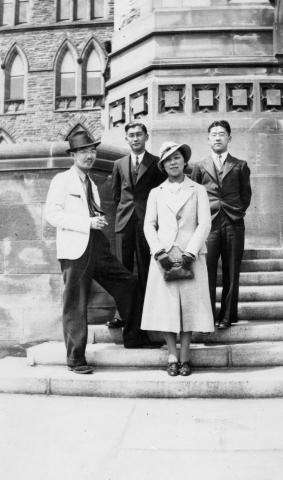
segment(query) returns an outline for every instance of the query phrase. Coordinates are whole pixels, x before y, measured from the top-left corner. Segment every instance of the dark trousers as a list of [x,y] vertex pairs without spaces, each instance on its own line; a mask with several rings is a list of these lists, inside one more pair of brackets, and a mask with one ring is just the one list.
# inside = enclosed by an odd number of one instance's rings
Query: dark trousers
[[222,287],[221,308],[218,316],[218,320],[226,319],[229,323],[238,321],[238,304],[240,267],[243,255],[245,230],[243,218],[233,223],[225,213],[220,212],[213,221],[211,231],[207,240],[207,263],[209,282],[210,295],[214,318],[216,318],[216,306],[215,308],[216,296],[217,268],[219,259],[221,256],[222,264]]
[[112,295],[125,322],[125,327],[123,331],[124,346],[142,343],[145,335],[140,329],[142,306],[141,296],[139,292],[136,278],[111,254],[109,243],[103,233],[92,229],[86,251],[79,259],[73,260],[64,259],[60,261],[65,286],[63,296],[63,330],[67,353],[67,364],[71,366],[86,364],[85,353],[87,341],[87,306],[92,278],[94,279]]
[[139,279],[139,287],[143,297],[144,297],[148,274],[150,259],[150,252],[143,230],[143,223],[137,218],[134,212],[125,228],[120,232],[116,232],[116,252],[118,258],[129,271],[133,272],[134,266],[134,259],[136,255],[138,281]]

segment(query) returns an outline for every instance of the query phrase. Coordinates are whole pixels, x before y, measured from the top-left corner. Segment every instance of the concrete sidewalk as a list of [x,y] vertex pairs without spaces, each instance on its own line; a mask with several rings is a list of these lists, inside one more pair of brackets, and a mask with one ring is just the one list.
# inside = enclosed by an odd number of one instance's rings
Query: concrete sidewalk
[[10,395],[2,394],[0,398],[0,477],[6,480],[167,480],[183,479],[206,480],[281,480],[283,468],[283,399],[255,400],[148,399],[130,399]]

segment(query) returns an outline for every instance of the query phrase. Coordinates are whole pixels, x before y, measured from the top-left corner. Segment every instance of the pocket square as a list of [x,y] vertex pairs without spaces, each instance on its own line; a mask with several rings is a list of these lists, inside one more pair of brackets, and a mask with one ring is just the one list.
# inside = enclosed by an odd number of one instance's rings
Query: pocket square
[[81,198],[81,195],[79,194],[69,193],[69,195],[70,195],[77,198]]

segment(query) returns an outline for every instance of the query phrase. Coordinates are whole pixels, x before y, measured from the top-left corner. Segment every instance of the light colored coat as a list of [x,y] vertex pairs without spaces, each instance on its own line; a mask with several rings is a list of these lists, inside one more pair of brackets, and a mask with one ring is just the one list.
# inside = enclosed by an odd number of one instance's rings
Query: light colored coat
[[[205,188],[185,177],[181,190],[176,194],[170,192],[169,181],[167,180],[158,187],[151,191],[148,200],[144,226],[144,232],[152,254],[145,297],[141,328],[145,330],[154,330],[171,332],[190,331],[200,331],[205,332],[214,330],[214,326],[210,300],[206,265],[204,252],[206,252],[205,241],[210,231],[211,225],[211,218],[208,198]],[[165,249],[168,253],[175,244],[183,251],[189,252],[197,256],[193,266],[195,278],[168,282],[164,281],[164,271],[153,256],[158,250]]]
[[[49,223],[58,229],[56,238],[57,248],[57,259],[76,259],[82,256],[88,244],[90,232],[90,216],[85,192],[77,171],[74,166],[68,170],[58,174],[52,179],[48,193],[46,203],[46,218]],[[91,181],[92,190],[95,202],[100,206],[100,201],[98,191],[96,185]]]

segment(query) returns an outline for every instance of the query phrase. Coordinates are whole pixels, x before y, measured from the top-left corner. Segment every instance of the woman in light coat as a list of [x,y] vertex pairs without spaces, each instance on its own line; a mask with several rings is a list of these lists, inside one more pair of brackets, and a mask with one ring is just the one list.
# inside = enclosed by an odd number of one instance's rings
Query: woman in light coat
[[[204,187],[192,181],[184,174],[184,170],[188,163],[191,153],[190,147],[186,144],[180,145],[173,142],[166,142],[161,146],[159,168],[167,173],[168,179],[158,187],[151,190],[148,200],[144,225],[144,232],[151,251],[151,260],[145,297],[141,328],[145,330],[160,331],[164,333],[169,353],[167,371],[170,376],[191,374],[190,361],[190,344],[192,332],[214,332],[214,324],[210,300],[205,255],[206,250],[205,243],[211,227],[211,218],[208,197]],[[171,271],[172,267],[177,260],[181,264],[182,272],[194,278],[188,278],[166,281],[165,272]],[[180,334],[180,364],[176,345],[177,334]]]

